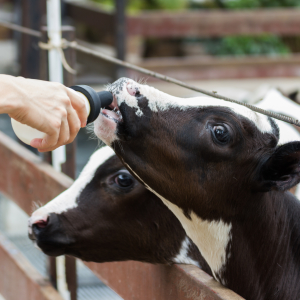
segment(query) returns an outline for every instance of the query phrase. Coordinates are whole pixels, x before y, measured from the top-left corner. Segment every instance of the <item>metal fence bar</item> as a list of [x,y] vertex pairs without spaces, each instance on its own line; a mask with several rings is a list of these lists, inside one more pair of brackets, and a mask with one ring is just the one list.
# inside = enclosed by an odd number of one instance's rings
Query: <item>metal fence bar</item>
[[37,37],[41,37],[41,33],[39,31],[33,30],[32,29],[21,26],[8,22],[4,21],[0,21],[0,25],[7,28],[20,32],[26,34]]
[[[77,279],[76,262],[76,258],[69,256],[65,256],[65,260],[66,280],[71,300],[77,300]],[[62,172],[69,176],[70,178],[75,179],[76,175],[76,139],[71,143],[66,145],[66,162],[62,166]],[[68,63],[71,68],[75,68],[76,62],[76,53],[75,49],[71,48],[66,48],[64,52],[65,57]],[[65,38],[66,40],[73,41],[75,40],[75,28],[71,26],[62,26],[62,38]],[[64,69],[63,75],[64,81],[65,86],[71,86],[75,84],[75,75],[68,72]]]

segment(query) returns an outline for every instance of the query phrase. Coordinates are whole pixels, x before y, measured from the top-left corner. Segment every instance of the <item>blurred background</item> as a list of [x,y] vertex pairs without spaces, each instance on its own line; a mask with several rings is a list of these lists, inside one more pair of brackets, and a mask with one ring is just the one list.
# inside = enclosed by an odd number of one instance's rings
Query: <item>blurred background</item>
[[[286,94],[296,92],[299,86],[300,66],[300,0],[118,0],[63,0],[62,5],[62,19],[64,25],[72,25],[75,29],[75,38],[79,43],[154,71],[197,85],[202,88],[222,94],[243,101],[256,102],[270,86],[278,87]],[[41,51],[37,45],[39,39],[16,32],[0,26],[0,72],[32,78],[41,78]],[[164,83],[130,70],[121,70],[114,65],[86,54],[77,51],[76,64],[77,75],[75,79],[75,84],[88,84],[99,90],[106,84],[122,76],[126,76],[136,79],[142,79],[162,90],[175,95],[185,97],[196,96],[196,93],[173,85]],[[22,0],[0,0],[0,20],[12,22],[39,31],[46,23],[46,1]],[[97,141],[89,139],[85,129],[78,135],[76,174],[77,176],[90,155],[98,145]],[[5,117],[1,117],[0,129],[13,135],[9,129],[10,125]]]
[[[79,43],[154,71],[197,85],[202,88],[222,94],[243,101],[256,102],[270,86],[278,87],[286,94],[296,92],[299,86],[300,66],[300,0],[118,0],[63,0],[62,5],[62,19],[64,25],[72,25],[75,29],[75,38]],[[37,45],[39,39],[16,32],[0,26],[0,72],[32,78],[41,78],[41,51]],[[162,90],[175,95],[185,97],[195,96],[197,93],[169,84],[164,83],[130,70],[121,70],[114,65],[86,54],[77,51],[76,64],[77,75],[74,83],[91,85],[100,91],[106,84],[122,76],[126,76],[136,79],[142,79]],[[0,0],[0,20],[12,22],[39,31],[46,23],[46,1],[22,0]],[[77,140],[76,174],[77,176],[90,155],[98,145],[97,141],[89,139],[86,130],[82,130]],[[13,136],[6,118],[1,116],[0,129]]]
[[[63,23],[69,33],[66,38],[114,57],[126,60],[140,66],[175,78],[241,101],[256,103],[273,87],[277,88],[285,95],[300,103],[299,91],[300,63],[300,0],[102,0],[63,0],[61,6]],[[46,42],[46,34],[43,28],[46,24],[46,0],[0,0],[0,73],[37,79],[47,80],[47,72],[46,51],[40,50],[37,43],[41,40]],[[200,94],[195,92],[145,76],[131,70],[125,70],[112,64],[81,52],[77,52],[76,56],[66,55],[67,61],[71,60],[78,74],[66,83],[87,84],[98,90],[104,89],[105,85],[123,76],[146,82],[165,92],[181,97],[192,97]],[[46,263],[47,259],[42,253],[34,251],[26,235],[27,228],[23,226],[28,216],[4,196],[0,196],[0,228],[24,253],[43,275],[47,276]],[[121,299],[108,289],[87,269],[81,263],[78,274],[78,299]],[[75,164],[74,174],[68,176],[77,177],[90,156],[101,144],[85,129],[81,129],[73,149]],[[25,35],[1,26],[1,21],[11,22],[43,33],[41,38]],[[12,130],[9,116],[0,115],[0,130],[17,140]],[[20,217],[12,219],[12,215]]]

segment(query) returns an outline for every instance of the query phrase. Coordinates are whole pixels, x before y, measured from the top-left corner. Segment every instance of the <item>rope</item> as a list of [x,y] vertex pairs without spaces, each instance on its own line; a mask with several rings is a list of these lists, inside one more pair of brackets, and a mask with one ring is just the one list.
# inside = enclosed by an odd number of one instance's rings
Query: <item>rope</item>
[[[243,103],[233,99],[220,95],[215,92],[210,92],[199,88],[193,85],[187,84],[183,82],[165,75],[155,72],[146,69],[121,60],[115,58],[81,45],[79,45],[74,41],[71,42],[63,39],[60,46],[55,46],[49,42],[47,44],[39,42],[39,45],[41,48],[47,50],[56,49],[60,51],[62,63],[66,70],[73,74],[76,74],[76,70],[72,69],[68,64],[65,58],[64,53],[62,49],[69,47],[90,55],[94,56],[118,65],[123,66],[128,68],[153,77],[158,79],[178,85],[183,87],[212,97],[241,105],[246,107],[254,111],[268,116],[300,127],[300,121],[283,115],[271,112],[265,110],[249,104]],[[37,31],[17,25],[4,21],[0,21],[0,25],[32,36],[41,37],[41,33]]]
[[63,66],[69,73],[73,74],[77,74],[77,71],[70,66],[67,61],[65,57],[65,55],[63,49],[67,49],[69,47],[76,47],[77,43],[78,42],[74,41],[70,42],[64,39],[61,39],[61,44],[57,46],[53,45],[51,42],[51,40],[48,41],[48,43],[39,42],[38,44],[41,49],[46,50],[50,50],[57,49],[55,50],[59,51],[61,60]]

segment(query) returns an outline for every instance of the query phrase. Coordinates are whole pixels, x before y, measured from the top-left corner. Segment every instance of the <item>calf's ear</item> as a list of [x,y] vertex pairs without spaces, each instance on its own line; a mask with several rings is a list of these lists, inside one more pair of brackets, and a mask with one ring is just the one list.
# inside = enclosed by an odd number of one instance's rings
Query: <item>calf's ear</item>
[[277,190],[284,191],[289,189],[299,183],[300,179],[300,142],[292,142],[279,146],[267,161],[263,164],[261,171],[262,188],[266,191],[271,190]]

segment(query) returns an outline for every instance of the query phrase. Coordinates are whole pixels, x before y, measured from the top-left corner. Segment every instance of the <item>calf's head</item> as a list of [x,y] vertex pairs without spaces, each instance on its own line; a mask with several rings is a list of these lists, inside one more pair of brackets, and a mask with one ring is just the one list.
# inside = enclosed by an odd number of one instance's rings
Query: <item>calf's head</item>
[[94,124],[96,135],[108,145],[112,147],[130,172],[150,190],[156,194],[172,211],[180,221],[187,234],[198,247],[210,266],[216,278],[222,282],[223,266],[230,256],[230,242],[232,238],[232,223],[245,220],[250,211],[257,214],[257,210],[252,208],[268,194],[287,190],[299,182],[300,142],[292,142],[278,146],[279,132],[278,127],[272,119],[239,105],[212,98],[202,97],[184,99],[171,96],[146,85],[139,84],[131,79],[122,78],[109,86],[107,90],[113,93],[114,101],[110,106],[103,110]]
[[135,260],[153,263],[190,263],[201,266],[209,273],[207,265],[196,247],[186,235],[180,223],[164,204],[141,184],[126,170],[110,147],[104,147],[93,154],[79,177],[70,188],[50,202],[33,213],[29,221],[29,235],[46,254],[55,256],[65,254],[72,255],[87,261],[103,262],[127,260]]
[[[161,197],[174,202],[182,208],[187,216],[191,209],[203,218],[212,219],[234,214],[238,205],[245,205],[248,195],[254,192],[264,192],[271,189],[286,189],[298,182],[298,174],[294,168],[296,164],[289,164],[289,167],[283,168],[287,161],[291,162],[298,157],[299,143],[287,144],[277,148],[279,136],[278,128],[273,120],[263,115],[254,112],[242,106],[216,99],[206,97],[190,98],[184,99],[171,96],[148,86],[139,84],[130,79],[122,78],[112,84],[107,88],[114,94],[114,101],[110,108],[103,110],[95,123],[95,132],[98,137],[113,148],[128,169],[142,182]],[[243,199],[236,197],[237,192],[244,195]]]

